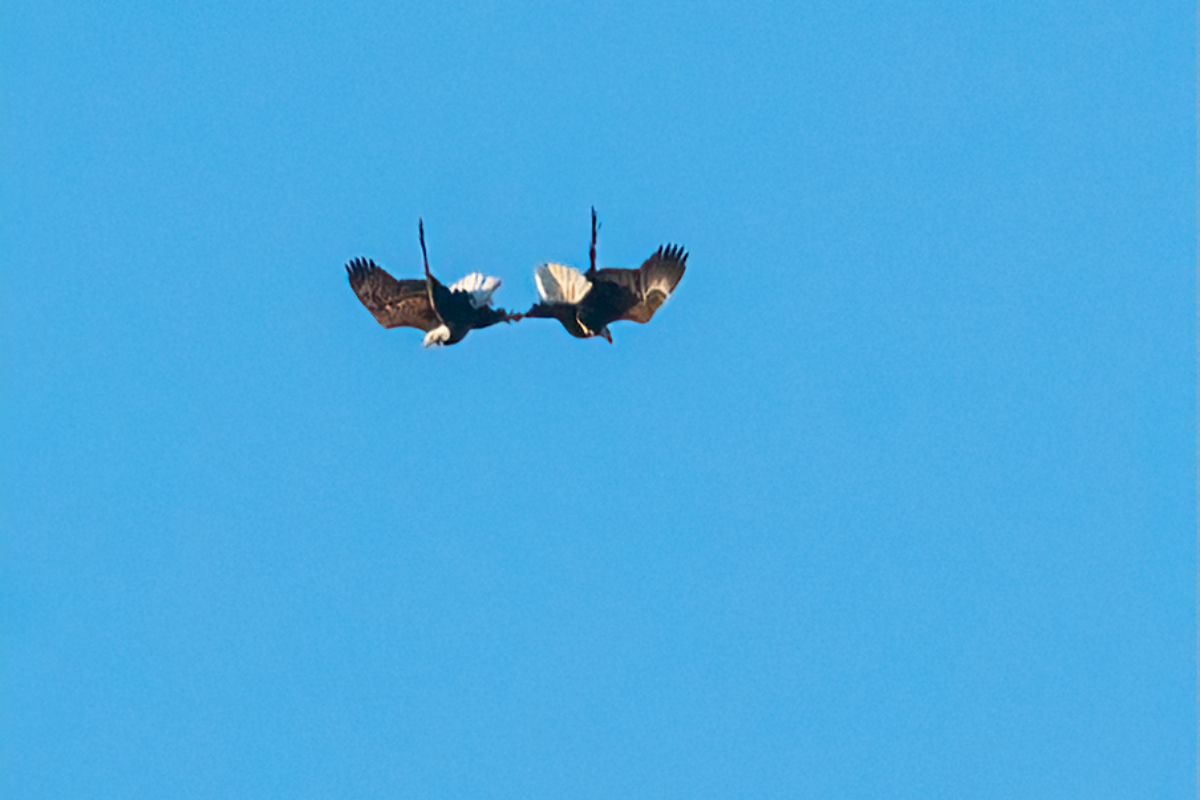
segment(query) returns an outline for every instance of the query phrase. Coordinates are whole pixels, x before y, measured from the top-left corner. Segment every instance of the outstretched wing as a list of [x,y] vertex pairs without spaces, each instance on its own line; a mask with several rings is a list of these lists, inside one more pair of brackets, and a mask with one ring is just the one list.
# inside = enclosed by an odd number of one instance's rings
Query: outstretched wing
[[637,269],[623,269],[607,268],[598,271],[598,279],[619,285],[633,304],[616,319],[633,321],[644,324],[649,321],[657,310],[672,293],[683,276],[686,266],[687,253],[679,246],[667,245],[660,248]]
[[351,287],[358,298],[380,324],[386,328],[405,326],[417,328],[427,332],[441,324],[431,305],[425,280],[397,280],[369,259],[356,258],[346,265]]

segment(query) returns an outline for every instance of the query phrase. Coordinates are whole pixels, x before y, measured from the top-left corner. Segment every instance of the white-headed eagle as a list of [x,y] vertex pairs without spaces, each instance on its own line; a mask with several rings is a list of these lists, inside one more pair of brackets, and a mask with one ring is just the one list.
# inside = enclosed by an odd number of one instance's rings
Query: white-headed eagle
[[463,339],[470,330],[488,327],[497,323],[521,320],[521,315],[491,308],[491,296],[500,285],[501,279],[473,272],[447,288],[430,273],[423,232],[423,221],[419,221],[419,234],[424,262],[425,280],[397,280],[369,259],[355,258],[346,265],[350,285],[357,297],[384,328],[408,326],[425,331],[424,346],[455,344]]

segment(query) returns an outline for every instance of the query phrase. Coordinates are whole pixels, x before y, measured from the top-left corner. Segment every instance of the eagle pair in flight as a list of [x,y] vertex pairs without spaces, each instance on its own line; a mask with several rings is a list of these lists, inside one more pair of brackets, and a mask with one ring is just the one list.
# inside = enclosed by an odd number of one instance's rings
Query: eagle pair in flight
[[550,263],[536,267],[535,281],[540,300],[524,313],[512,313],[491,306],[491,296],[501,283],[499,278],[472,273],[448,287],[431,275],[425,248],[423,222],[418,222],[425,274],[424,280],[397,280],[369,259],[356,258],[346,265],[352,290],[380,324],[386,328],[409,326],[425,331],[424,346],[456,344],[471,330],[488,327],[500,322],[514,322],[526,318],[556,318],[571,335],[580,338],[602,337],[612,343],[608,325],[621,319],[646,324],[674,290],[685,270],[687,255],[680,246],[663,245],[637,269],[596,268],[597,217],[593,207],[590,267],[586,273],[562,264]]

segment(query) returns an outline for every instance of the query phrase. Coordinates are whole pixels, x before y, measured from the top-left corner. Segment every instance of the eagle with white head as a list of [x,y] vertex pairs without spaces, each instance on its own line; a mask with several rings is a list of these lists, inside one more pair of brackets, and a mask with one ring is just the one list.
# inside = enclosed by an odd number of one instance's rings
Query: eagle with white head
[[470,330],[488,327],[497,323],[521,320],[522,315],[491,307],[491,299],[501,282],[499,278],[474,271],[447,288],[430,273],[423,231],[423,220],[419,220],[419,237],[423,255],[425,280],[397,280],[369,259],[357,258],[346,264],[350,285],[357,297],[384,328],[412,327],[425,331],[424,346],[450,345],[461,341]]

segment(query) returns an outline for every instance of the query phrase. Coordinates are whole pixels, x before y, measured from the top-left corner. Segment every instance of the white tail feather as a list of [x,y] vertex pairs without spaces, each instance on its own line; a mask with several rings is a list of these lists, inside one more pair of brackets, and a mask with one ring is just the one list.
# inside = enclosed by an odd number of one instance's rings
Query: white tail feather
[[500,278],[490,276],[485,276],[481,273],[473,272],[464,277],[449,287],[450,292],[464,292],[469,294],[469,299],[473,307],[477,309],[490,304],[492,295],[501,284]]
[[592,288],[592,284],[578,270],[562,264],[550,263],[538,267],[535,272],[535,281],[539,295],[544,302],[575,304],[580,302]]
[[429,331],[424,338],[423,347],[429,347],[437,345],[441,345],[450,338],[450,329],[444,324],[443,324]]

